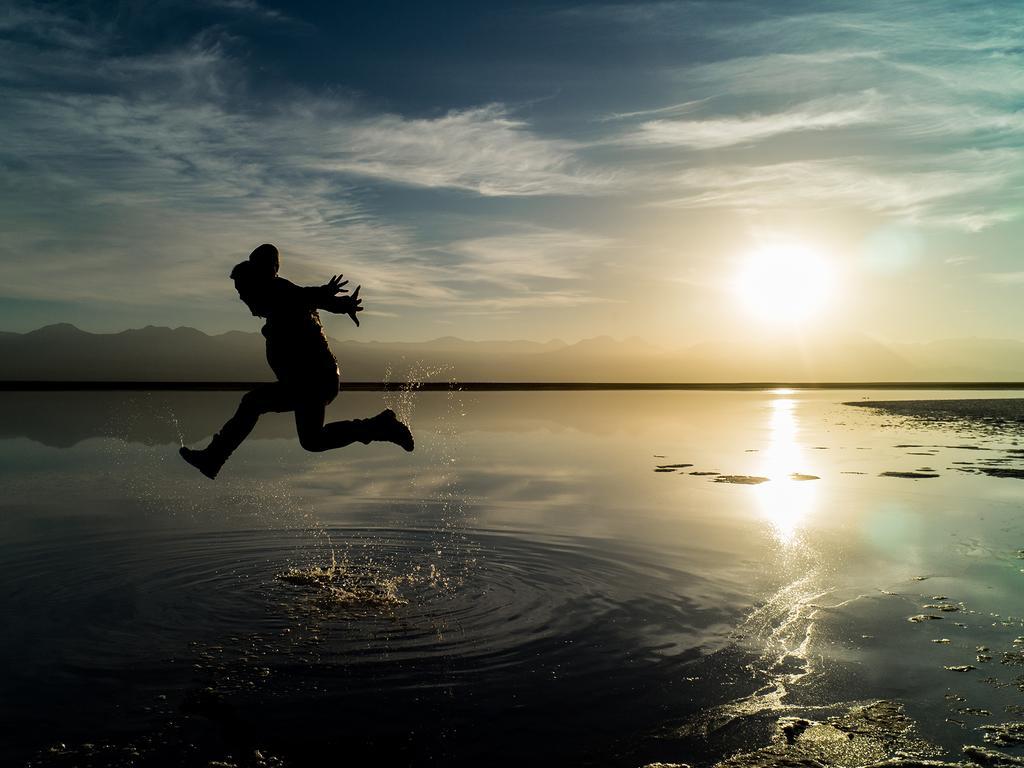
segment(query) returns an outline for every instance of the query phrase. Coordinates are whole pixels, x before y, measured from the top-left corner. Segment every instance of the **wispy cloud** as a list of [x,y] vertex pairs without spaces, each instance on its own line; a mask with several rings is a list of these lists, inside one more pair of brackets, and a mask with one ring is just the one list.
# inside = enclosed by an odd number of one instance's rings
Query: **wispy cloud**
[[978,258],[976,254],[958,254],[956,255],[950,256],[944,259],[944,263],[951,266],[960,266],[974,262]]
[[645,117],[686,114],[698,109],[710,99],[700,99],[649,109],[626,112],[618,112],[599,118],[603,122],[626,120],[634,118]]
[[582,168],[574,156],[575,145],[568,141],[538,137],[531,132],[526,122],[512,117],[503,105],[489,105],[484,107],[451,112],[436,119],[407,119],[394,115],[385,115],[346,123],[331,130],[329,139],[321,154],[310,162],[317,169],[367,176],[414,186],[458,188],[487,196],[557,195],[595,194],[607,191],[614,179],[611,173],[598,173]]
[[453,241],[440,249],[446,254],[445,267],[438,270],[437,280],[458,295],[456,310],[459,314],[504,313],[535,307],[562,308],[609,301],[595,273],[617,245],[613,240],[577,231],[521,227],[501,234]]
[[584,291],[571,290],[549,290],[527,295],[489,298],[479,298],[456,307],[454,313],[460,315],[485,315],[517,313],[525,309],[561,309],[577,307],[585,305],[613,303],[620,300],[597,296]]
[[1024,272],[1020,271],[1012,272],[995,272],[985,273],[981,276],[988,281],[994,283],[1008,285],[1019,285],[1024,283]]
[[[1024,88],[1024,52],[1016,40],[1024,25],[1024,11],[1012,4],[932,4],[924,14],[917,5],[844,7],[787,14],[769,14],[737,23],[712,13],[700,31],[717,42],[713,56],[667,69],[663,76],[688,98],[680,115],[673,114],[680,102],[670,103],[664,116],[651,109],[613,114],[616,124],[634,123],[613,140],[627,147],[649,150],[634,168],[646,177],[649,204],[686,208],[769,209],[838,207],[902,218],[921,224],[975,232],[1016,219],[1015,191],[1024,180],[1019,164],[1024,117],[1018,107]],[[676,3],[648,3],[636,8],[600,10],[655,43],[667,34],[685,34],[695,15],[705,21],[708,8]],[[829,134],[827,141],[810,134]]]
[[279,10],[260,3],[255,0],[205,0],[206,4],[213,8],[221,9],[275,22],[293,22],[294,20],[288,15]]
[[1013,216],[1012,209],[1005,205],[1001,210],[971,211],[971,200],[979,193],[994,195],[1008,191],[1012,182],[1022,177],[1017,168],[1021,158],[1020,153],[997,149],[991,152],[965,152],[945,158],[941,168],[895,168],[889,172],[872,169],[870,159],[852,158],[841,161],[798,161],[761,165],[716,166],[689,170],[679,175],[677,182],[687,193],[676,198],[660,201],[658,205],[683,208],[731,207],[742,209],[770,209],[796,206],[815,208],[844,206],[928,221],[975,231]]
[[678,120],[660,119],[643,122],[638,128],[621,139],[622,143],[634,146],[675,146],[703,149],[719,148],[758,141],[785,134],[843,128],[881,121],[883,114],[876,92],[869,91],[852,97],[830,98],[807,102],[790,110],[767,114],[754,113],[737,117],[724,117],[700,120]]
[[[8,234],[0,246],[0,257],[10,268],[3,292],[12,297],[149,305],[166,301],[207,308],[228,293],[224,261],[243,256],[256,242],[274,241],[283,247],[292,276],[312,281],[337,271],[343,261],[354,278],[370,285],[378,301],[399,306],[422,306],[456,300],[471,305],[475,294],[446,287],[451,275],[433,266],[423,250],[410,228],[370,210],[357,192],[369,180],[395,185],[455,189],[482,196],[582,195],[605,188],[611,177],[582,169],[570,141],[542,138],[500,104],[455,111],[431,119],[368,113],[349,99],[295,93],[256,111],[248,108],[245,65],[231,53],[231,42],[214,32],[202,33],[185,47],[131,56],[106,54],[104,34],[72,19],[28,11],[4,16],[0,24],[23,34],[4,44],[14,66],[12,78],[0,78],[0,98],[4,102],[0,189],[6,202],[0,220]],[[463,270],[463,279],[480,279],[486,269],[512,277],[511,261],[495,259],[482,271]],[[55,27],[75,45],[36,44],[36,37]],[[273,13],[254,2],[220,2],[238,12]]]
[[519,229],[513,233],[457,241],[448,246],[449,251],[461,257],[460,269],[466,271],[471,279],[500,279],[523,280],[536,278],[543,280],[575,280],[581,278],[586,270],[593,266],[595,255],[605,253],[613,243],[609,239],[582,232],[532,229]]

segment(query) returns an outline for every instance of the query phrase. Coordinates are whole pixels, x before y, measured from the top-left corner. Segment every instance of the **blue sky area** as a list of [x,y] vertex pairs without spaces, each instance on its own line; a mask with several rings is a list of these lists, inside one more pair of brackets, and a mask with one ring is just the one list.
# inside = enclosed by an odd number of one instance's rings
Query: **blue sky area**
[[1024,338],[1021,191],[1024,173],[1024,5],[1018,2],[657,2],[275,3],[250,0],[0,4],[0,228],[0,329],[22,331],[61,320],[98,332],[155,324],[188,325],[210,332],[259,327],[236,297],[226,273],[258,243],[273,242],[282,250],[282,273],[298,282],[320,283],[339,270],[364,287],[365,323],[358,331],[333,318],[332,333],[382,340],[420,340],[450,334],[472,339],[636,336],[667,346],[760,333],[731,288],[749,255],[778,242],[814,252],[830,266],[834,285],[805,330],[863,333],[885,341],[916,341],[970,335]]

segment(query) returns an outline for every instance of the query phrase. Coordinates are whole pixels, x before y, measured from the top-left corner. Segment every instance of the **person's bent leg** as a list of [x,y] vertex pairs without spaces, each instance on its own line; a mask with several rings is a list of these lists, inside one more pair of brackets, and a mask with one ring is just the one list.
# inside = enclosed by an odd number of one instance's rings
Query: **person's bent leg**
[[310,451],[319,452],[347,446],[355,442],[366,444],[375,441],[385,441],[398,444],[408,451],[413,450],[413,438],[407,427],[398,421],[393,411],[389,409],[370,419],[358,419],[323,423],[325,416],[325,405],[318,403],[304,403],[296,405],[295,414],[297,430],[301,446]]
[[257,423],[260,416],[270,412],[281,412],[291,410],[294,406],[293,400],[284,386],[277,382],[259,387],[248,392],[243,396],[235,413],[212,439],[210,449],[224,455],[225,460],[249,435]]
[[320,452],[346,446],[358,440],[362,431],[358,420],[334,422],[324,425],[326,404],[314,400],[309,402],[299,403],[295,410],[296,429],[301,446],[307,451]]
[[246,438],[255,426],[260,416],[265,413],[287,411],[293,409],[293,399],[286,388],[278,383],[261,386],[243,395],[235,413],[213,437],[209,446],[201,451],[195,451],[183,447],[180,452],[183,458],[211,479],[215,477],[228,458]]

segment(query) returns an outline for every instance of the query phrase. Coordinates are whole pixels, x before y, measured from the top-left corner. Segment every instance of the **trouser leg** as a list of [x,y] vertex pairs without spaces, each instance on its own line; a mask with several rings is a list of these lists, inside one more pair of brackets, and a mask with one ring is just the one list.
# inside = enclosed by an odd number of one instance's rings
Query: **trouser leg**
[[318,402],[298,403],[295,409],[296,427],[300,443],[308,451],[319,452],[346,446],[356,441],[369,442],[367,420],[362,419],[332,422],[324,425],[325,405]]
[[356,442],[367,444],[374,441],[384,441],[396,443],[408,451],[413,450],[413,439],[407,427],[396,420],[393,411],[387,410],[372,418],[332,422],[325,425],[323,421],[325,416],[325,406],[321,403],[296,404],[295,413],[296,425],[300,444],[307,450],[317,452],[343,447]]
[[294,402],[288,391],[280,384],[276,383],[262,386],[250,391],[243,396],[235,413],[214,437],[206,450],[207,455],[219,465],[223,464],[252,431],[261,415],[270,412],[281,412],[291,410],[294,406]]

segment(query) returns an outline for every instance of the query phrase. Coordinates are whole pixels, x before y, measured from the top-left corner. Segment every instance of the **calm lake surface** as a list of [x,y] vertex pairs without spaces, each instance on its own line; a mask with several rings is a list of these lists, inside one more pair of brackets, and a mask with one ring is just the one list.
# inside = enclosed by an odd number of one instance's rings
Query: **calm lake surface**
[[[923,737],[956,758],[964,744],[984,744],[982,726],[1024,719],[1024,514],[1024,481],[978,474],[978,466],[1022,467],[1017,434],[931,425],[841,403],[845,401],[1006,396],[1014,393],[809,391],[645,392],[342,393],[328,413],[334,419],[370,416],[389,404],[410,421],[418,444],[413,455],[379,443],[315,455],[301,451],[288,415],[269,415],[212,483],[179,460],[179,444],[203,445],[233,410],[241,393],[0,393],[0,659],[0,765],[343,765],[644,765],[658,761],[705,765],[768,742],[780,716],[825,713],[880,698],[901,703]],[[913,480],[881,472],[938,475]]]

